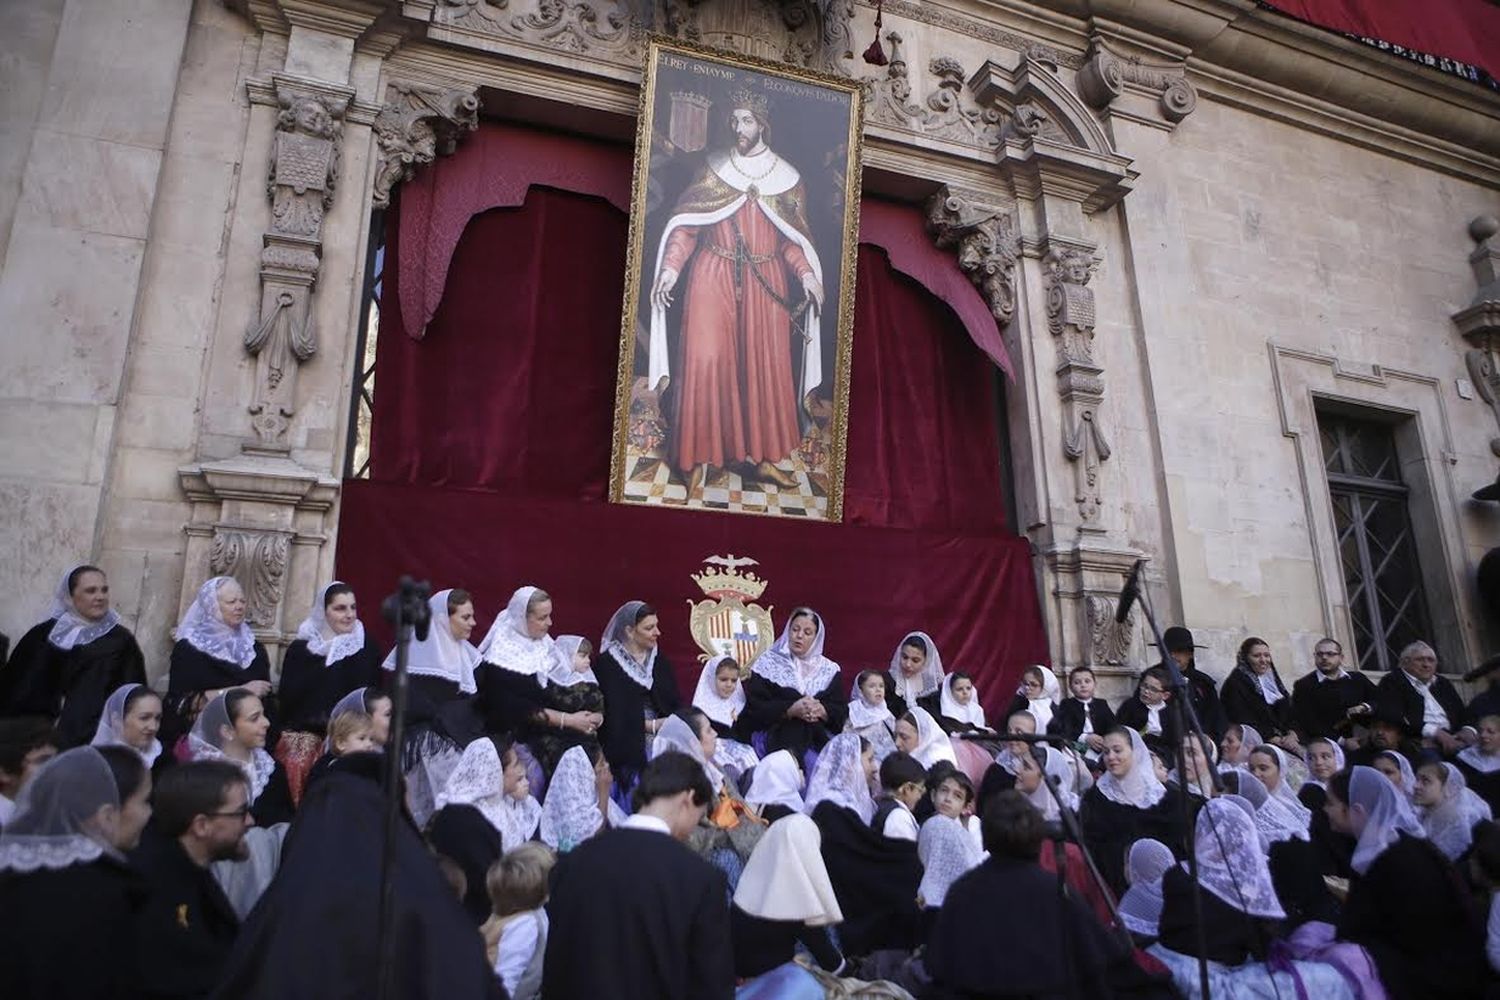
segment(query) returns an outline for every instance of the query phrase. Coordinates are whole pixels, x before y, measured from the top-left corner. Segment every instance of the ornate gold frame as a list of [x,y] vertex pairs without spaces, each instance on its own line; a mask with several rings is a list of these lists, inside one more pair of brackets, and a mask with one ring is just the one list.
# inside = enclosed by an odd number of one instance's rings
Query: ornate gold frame
[[[842,520],[853,318],[863,150],[864,93],[859,81],[763,59],[733,53],[651,34],[645,57],[639,103],[618,367],[609,492],[609,501],[657,507],[624,498],[626,451],[632,387],[635,375],[635,354],[645,221],[644,205],[649,173],[658,67],[661,55],[670,53],[842,91],[851,96],[844,195],[844,232],[846,236],[839,268],[841,279],[837,319],[829,471],[827,523],[838,523]],[[773,516],[769,512],[713,510],[709,512]]]

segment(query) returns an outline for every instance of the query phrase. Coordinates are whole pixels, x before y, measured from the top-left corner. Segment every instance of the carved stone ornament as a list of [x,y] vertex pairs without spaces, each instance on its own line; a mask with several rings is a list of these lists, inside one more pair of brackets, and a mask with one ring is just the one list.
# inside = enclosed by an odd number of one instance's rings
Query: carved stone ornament
[[209,557],[210,572],[216,576],[231,576],[239,582],[246,596],[246,620],[254,628],[265,629],[275,627],[290,553],[290,532],[285,532],[217,526],[214,531]]
[[863,81],[867,94],[866,115],[869,120],[904,127],[919,127],[927,120],[927,113],[922,106],[911,100],[912,91],[908,67],[903,48],[904,40],[898,32],[891,30],[884,36],[890,50],[889,60],[884,76],[867,78]]
[[[1470,256],[1470,264],[1478,288],[1469,305],[1452,316],[1453,321],[1470,345],[1465,357],[1469,373],[1481,398],[1490,406],[1498,425],[1500,425],[1500,241],[1500,221],[1492,216],[1481,216],[1470,222],[1469,233],[1477,246]],[[1500,436],[1490,441],[1491,451],[1500,457]]]
[[1090,253],[1073,246],[1050,249],[1044,261],[1047,323],[1058,344],[1059,362],[1057,369],[1059,391],[1064,404],[1063,451],[1075,468],[1075,501],[1085,525],[1098,522],[1101,498],[1099,479],[1100,465],[1109,458],[1112,450],[1098,417],[1104,393],[1103,370],[1095,361],[1092,348],[1095,319],[1094,293],[1087,286],[1096,265]]
[[1127,663],[1131,649],[1136,623],[1134,608],[1128,612],[1124,622],[1115,622],[1116,602],[1113,598],[1090,594],[1085,602],[1090,644],[1089,662],[1109,666],[1121,666]]
[[1100,38],[1092,40],[1088,59],[1077,75],[1078,94],[1093,108],[1103,110],[1124,93],[1128,83],[1158,95],[1159,111],[1165,120],[1174,125],[1182,121],[1197,107],[1197,93],[1181,67],[1146,63],[1136,58],[1122,58],[1111,51]]
[[315,355],[318,345],[312,318],[311,301],[320,264],[322,223],[332,202],[339,173],[342,121],[353,91],[278,77],[274,83],[280,108],[272,144],[267,190],[271,205],[271,228],[264,234],[261,261],[262,298],[259,313],[246,330],[243,346],[257,361],[256,380],[249,411],[258,448],[285,452],[289,447],[287,438],[294,409],[297,366]]
[[989,203],[980,194],[945,185],[927,202],[927,226],[938,248],[955,250],[959,265],[983,294],[997,322],[1002,328],[1010,322],[1016,309],[1015,270],[1019,255],[1019,242],[1010,213],[1003,208]]
[[966,74],[962,66],[952,57],[939,56],[930,61],[929,72],[938,79],[937,87],[925,99],[932,113],[926,122],[928,134],[974,145],[983,149],[992,149],[1000,144],[1002,116],[995,108],[981,108],[975,105],[966,88]]
[[417,166],[431,163],[437,156],[450,154],[463,134],[478,127],[479,99],[474,88],[449,88],[397,81],[390,85],[390,98],[377,114],[372,126],[379,154],[375,170],[372,204],[378,208],[388,207],[391,192],[396,185],[410,178]]

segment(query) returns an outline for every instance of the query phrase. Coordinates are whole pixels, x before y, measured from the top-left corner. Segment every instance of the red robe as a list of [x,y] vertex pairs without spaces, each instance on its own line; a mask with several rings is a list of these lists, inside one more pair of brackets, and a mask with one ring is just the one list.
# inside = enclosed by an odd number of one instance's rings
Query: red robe
[[[792,328],[790,311],[768,292],[766,286],[793,309],[804,300],[802,277],[814,273],[803,250],[776,227],[753,196],[728,219],[703,227],[680,226],[671,232],[662,255],[662,266],[682,274],[676,286],[682,293],[683,313],[674,381],[678,389],[672,427],[674,465],[686,472],[703,463],[719,466],[735,461],[776,462],[790,455],[800,442],[796,389],[792,368]],[[736,264],[736,226],[752,260]],[[801,184],[793,189],[794,204],[800,202]],[[751,273],[752,266],[763,277],[764,285]],[[742,272],[737,289],[736,268]]]

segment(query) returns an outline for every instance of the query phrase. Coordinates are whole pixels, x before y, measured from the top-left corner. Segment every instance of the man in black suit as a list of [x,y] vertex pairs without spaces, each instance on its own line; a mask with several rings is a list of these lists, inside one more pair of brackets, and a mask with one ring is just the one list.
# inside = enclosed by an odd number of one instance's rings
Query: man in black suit
[[683,753],[668,752],[655,757],[643,771],[634,793],[636,812],[620,827],[595,837],[563,856],[555,872],[553,891],[547,907],[550,923],[544,965],[543,1000],[727,1000],[736,992],[729,926],[726,881],[721,873],[682,844],[703,818],[713,793],[701,766]]
[[1331,638],[1322,638],[1314,647],[1314,670],[1296,681],[1292,693],[1295,727],[1303,743],[1318,737],[1340,739],[1345,749],[1353,749],[1358,743],[1353,737],[1352,724],[1357,721],[1367,725],[1376,703],[1376,686],[1368,677],[1358,672],[1350,673],[1344,669],[1341,644]]
[[1397,669],[1388,672],[1377,686],[1377,709],[1387,714],[1400,715],[1409,738],[1421,741],[1424,746],[1436,748],[1447,758],[1476,740],[1475,730],[1464,725],[1466,717],[1464,703],[1451,682],[1437,674],[1438,661],[1435,651],[1424,641],[1410,643],[1400,654]]
[[240,922],[208,866],[214,861],[246,858],[245,832],[254,822],[249,813],[248,790],[243,771],[235,763],[220,760],[183,763],[164,770],[153,791],[153,818],[131,860],[149,885],[149,894],[135,925],[142,996],[156,999],[205,997],[217,984],[238,935]]

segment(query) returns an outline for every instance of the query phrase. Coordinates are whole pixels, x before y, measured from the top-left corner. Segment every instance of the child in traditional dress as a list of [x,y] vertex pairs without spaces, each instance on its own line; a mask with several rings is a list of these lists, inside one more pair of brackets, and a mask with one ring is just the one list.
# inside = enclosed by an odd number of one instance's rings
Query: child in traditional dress
[[379,749],[373,734],[374,722],[371,716],[363,712],[352,711],[342,713],[332,720],[329,727],[329,737],[332,753],[338,758],[354,753],[371,751]]
[[759,764],[759,758],[750,743],[750,734],[744,728],[741,717],[746,703],[739,664],[730,656],[716,656],[708,660],[701,672],[692,704],[707,717],[717,737],[712,762],[735,780]]
[[895,718],[886,703],[886,677],[880,670],[865,670],[856,676],[854,696],[849,703],[849,713],[845,731],[858,734],[871,744],[877,764],[897,750],[894,740]]
[[887,838],[911,841],[917,841],[918,825],[913,810],[926,792],[925,782],[926,772],[912,756],[902,751],[894,751],[880,764],[880,779],[882,794],[871,822],[872,828]]

